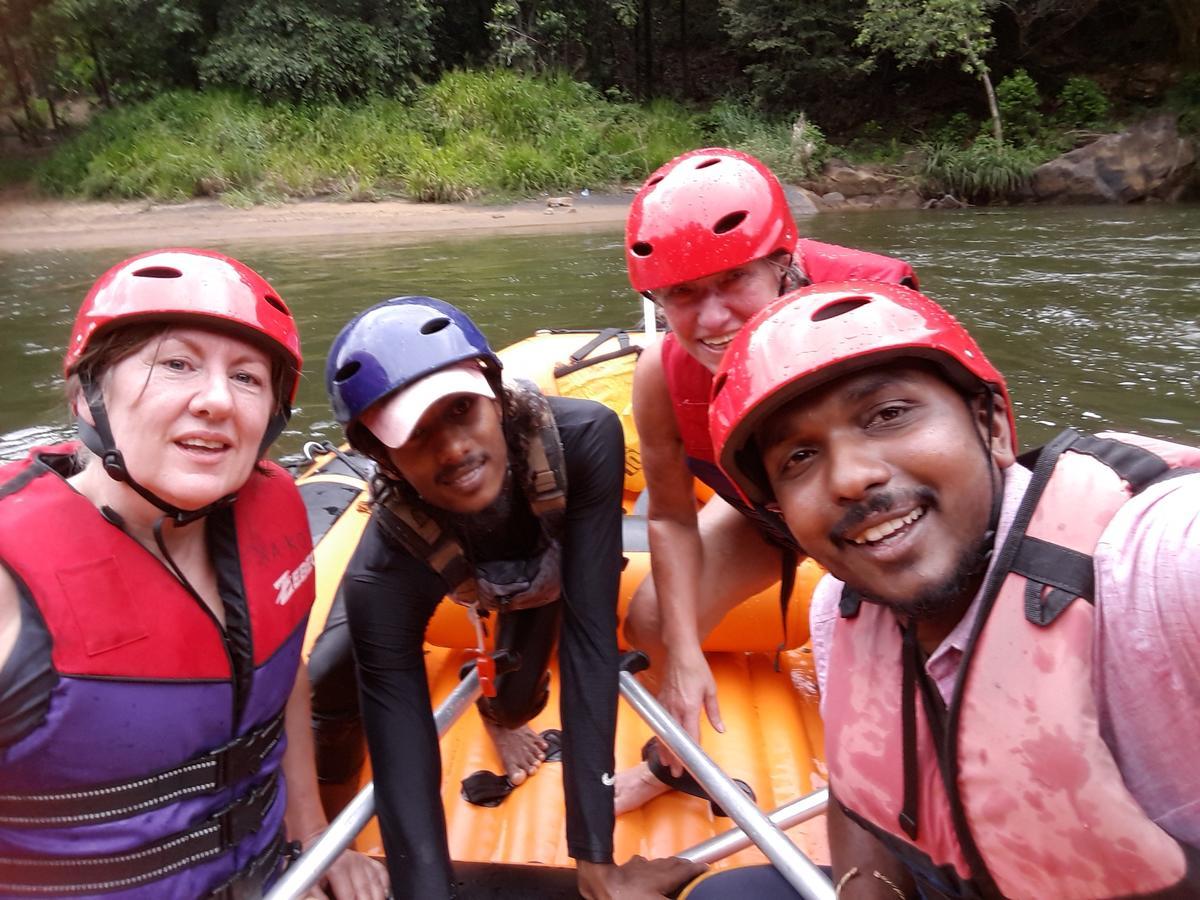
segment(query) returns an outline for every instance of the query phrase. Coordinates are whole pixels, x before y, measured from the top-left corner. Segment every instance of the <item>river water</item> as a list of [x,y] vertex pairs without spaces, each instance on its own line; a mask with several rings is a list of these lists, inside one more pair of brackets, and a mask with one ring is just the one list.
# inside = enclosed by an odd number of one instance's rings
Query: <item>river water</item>
[[[1115,428],[1200,443],[1200,207],[1041,208],[822,215],[800,222],[803,233],[820,240],[902,256],[917,268],[924,290],[963,320],[1010,383],[1023,447],[1043,442],[1062,427]],[[276,446],[275,454],[294,459],[306,439],[339,438],[321,383],[326,354],[337,329],[355,312],[380,299],[413,292],[441,297],[466,309],[498,348],[541,329],[634,324],[641,310],[625,279],[619,229],[553,235],[460,237],[402,244],[338,241],[220,246],[262,272],[289,302],[301,325],[306,373],[290,428]],[[110,265],[144,247],[121,250],[0,255],[0,459],[18,458],[30,446],[71,434],[62,395],[61,358],[73,315],[92,281]]]

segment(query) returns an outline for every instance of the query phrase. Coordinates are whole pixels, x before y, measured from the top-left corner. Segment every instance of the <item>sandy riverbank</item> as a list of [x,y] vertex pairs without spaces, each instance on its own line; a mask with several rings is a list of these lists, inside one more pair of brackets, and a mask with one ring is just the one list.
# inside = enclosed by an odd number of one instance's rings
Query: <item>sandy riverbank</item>
[[0,253],[186,245],[217,247],[224,243],[273,242],[362,239],[406,242],[456,234],[555,231],[585,227],[618,227],[625,221],[630,195],[571,196],[571,207],[549,206],[545,198],[505,205],[429,204],[397,200],[371,202],[305,201],[236,209],[210,199],[177,204],[153,204],[145,202],[85,202],[46,200],[12,192],[0,195]]

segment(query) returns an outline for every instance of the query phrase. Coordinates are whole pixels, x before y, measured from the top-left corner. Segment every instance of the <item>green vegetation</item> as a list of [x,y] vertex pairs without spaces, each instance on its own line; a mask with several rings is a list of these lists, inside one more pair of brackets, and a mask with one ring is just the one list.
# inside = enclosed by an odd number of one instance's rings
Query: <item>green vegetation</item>
[[1179,115],[1180,129],[1184,132],[1200,136],[1200,71],[1184,76],[1167,94],[1168,107]]
[[956,60],[964,72],[978,77],[984,87],[996,142],[1002,145],[1004,140],[1001,120],[986,58],[995,45],[988,8],[993,4],[987,0],[868,0],[856,43],[869,47],[877,53],[889,51],[903,68],[946,58]]
[[591,88],[560,75],[525,77],[506,70],[452,73],[408,103],[380,98],[353,105],[267,104],[233,92],[172,92],[147,102],[100,115],[86,131],[65,143],[38,172],[38,182],[47,192],[96,198],[145,196],[166,201],[220,194],[235,202],[333,193],[363,200],[384,195],[402,195],[421,200],[444,201],[572,188],[613,186],[634,181],[683,150],[707,143],[744,145],[793,178],[812,173],[826,151],[818,128],[807,128],[807,157],[792,147],[792,123],[774,123],[733,104],[718,104],[704,116],[663,100],[645,106],[604,100]]
[[[1132,4],[1119,0],[576,0],[28,0],[0,0],[0,133],[25,144],[17,157],[50,159],[32,171],[43,190],[72,196],[179,198],[216,195],[234,203],[331,194],[360,200],[396,194],[432,201],[635,183],[674,153],[703,144],[730,144],[759,155],[789,181],[815,176],[830,155],[873,164],[911,163],[913,147],[928,147],[927,185],[993,201],[1020,196],[1024,171],[1095,131],[1163,109],[1179,112],[1184,129],[1200,132],[1200,21],[1194,0]],[[20,180],[32,164],[11,162],[0,169],[0,180]]]
[[1104,124],[1108,118],[1111,106],[1109,100],[1094,80],[1085,76],[1072,76],[1067,81],[1059,94],[1059,120],[1068,127],[1098,127]]
[[1039,133],[1043,123],[1040,107],[1042,100],[1036,84],[1024,69],[1017,69],[1013,74],[1003,79],[996,87],[996,102],[1003,120],[1007,127],[1008,137],[1011,142],[1019,144],[1027,144],[1033,141]]
[[999,143],[989,136],[980,136],[969,147],[962,148],[944,144],[926,146],[922,174],[933,193],[948,193],[976,204],[982,204],[1019,197],[1033,170],[1043,159],[1036,150],[1019,150],[1010,145]]

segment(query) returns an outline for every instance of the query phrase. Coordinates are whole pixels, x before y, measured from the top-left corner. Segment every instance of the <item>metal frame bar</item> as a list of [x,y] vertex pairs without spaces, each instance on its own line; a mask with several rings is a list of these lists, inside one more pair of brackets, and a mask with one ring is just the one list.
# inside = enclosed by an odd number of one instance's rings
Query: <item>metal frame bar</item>
[[[674,855],[693,861],[707,864],[721,860],[753,844],[752,839],[739,827],[735,827],[680,852]],[[768,820],[780,829],[785,830],[795,825],[809,820],[824,813],[828,804],[828,788],[823,788],[775,809],[767,815]]]
[[818,867],[749,799],[637,680],[627,668],[620,673],[620,690],[623,697],[677,757],[705,790],[764,854],[782,875],[802,896],[811,900],[835,900],[835,889]]
[[[366,785],[332,822],[321,837],[289,867],[267,896],[265,900],[296,900],[318,881],[335,860],[355,839],[375,813],[374,782]],[[439,738],[443,736],[480,694],[478,673],[473,667],[435,711],[434,718]]]
[[[781,830],[824,813],[828,802],[828,789],[819,790],[776,809],[769,816],[763,813],[703,751],[628,670],[620,672],[620,694],[684,764],[710,796],[725,809],[738,826],[676,854],[689,860],[707,863],[722,859],[754,843],[801,895],[812,900],[834,900],[833,887],[816,866],[799,850]],[[321,837],[293,863],[267,895],[265,900],[299,900],[364,828],[375,813],[374,785],[366,785],[332,822]],[[443,736],[480,694],[478,674],[473,668],[436,709],[434,716],[439,738]]]

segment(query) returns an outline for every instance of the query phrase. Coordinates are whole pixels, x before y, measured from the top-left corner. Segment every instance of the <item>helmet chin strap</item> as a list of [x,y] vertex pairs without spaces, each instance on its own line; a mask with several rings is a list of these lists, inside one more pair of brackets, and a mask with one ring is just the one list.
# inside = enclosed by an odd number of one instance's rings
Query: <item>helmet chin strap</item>
[[[227,506],[235,500],[235,494],[229,494],[196,510],[185,510],[166,501],[136,481],[129,472],[120,449],[116,448],[100,388],[89,376],[80,373],[82,390],[95,424],[88,423],[82,415],[76,415],[77,430],[84,445],[100,459],[105,471],[113,480],[127,485],[137,494],[163,512],[177,526],[185,525],[204,517],[217,509]],[[264,442],[268,443],[275,438],[271,433],[276,424],[273,419]],[[284,416],[275,433],[281,431],[288,418]]]
[[[991,497],[991,505],[989,513],[989,523],[984,535],[984,543],[982,561],[985,566],[990,559],[999,525],[1003,494],[1003,485],[997,481],[996,466],[992,458],[988,440],[980,435],[980,441],[985,457],[988,473]],[[990,434],[995,415],[995,394],[987,388],[985,401],[987,411],[988,433]]]

